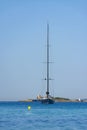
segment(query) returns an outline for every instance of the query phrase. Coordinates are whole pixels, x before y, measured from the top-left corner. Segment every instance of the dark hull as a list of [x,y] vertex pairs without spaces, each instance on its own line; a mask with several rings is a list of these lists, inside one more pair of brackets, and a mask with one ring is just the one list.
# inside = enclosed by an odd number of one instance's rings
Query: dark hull
[[54,100],[50,99],[42,99],[41,102],[43,104],[54,104]]

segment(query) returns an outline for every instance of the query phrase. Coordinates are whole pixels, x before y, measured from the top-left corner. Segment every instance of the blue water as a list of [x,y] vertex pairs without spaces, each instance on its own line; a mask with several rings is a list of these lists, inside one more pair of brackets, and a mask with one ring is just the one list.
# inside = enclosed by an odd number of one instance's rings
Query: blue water
[[[35,102],[37,103],[31,103],[13,102],[0,102],[0,130],[87,130],[87,103],[57,103],[50,105],[46,105],[42,104]],[[31,106],[31,110],[30,111],[26,108],[30,105]]]

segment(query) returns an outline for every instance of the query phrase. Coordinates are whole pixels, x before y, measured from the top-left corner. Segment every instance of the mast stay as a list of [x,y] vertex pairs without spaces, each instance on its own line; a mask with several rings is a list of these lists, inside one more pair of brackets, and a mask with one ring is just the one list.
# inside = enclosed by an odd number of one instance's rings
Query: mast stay
[[49,24],[47,24],[47,92],[46,90],[47,99],[49,96],[49,79],[50,81],[49,76]]

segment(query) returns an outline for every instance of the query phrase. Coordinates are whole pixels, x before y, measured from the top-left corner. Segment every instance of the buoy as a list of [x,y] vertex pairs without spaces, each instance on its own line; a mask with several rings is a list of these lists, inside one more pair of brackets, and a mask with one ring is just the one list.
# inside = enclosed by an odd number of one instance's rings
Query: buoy
[[28,106],[28,110],[32,109],[31,108],[31,106]]

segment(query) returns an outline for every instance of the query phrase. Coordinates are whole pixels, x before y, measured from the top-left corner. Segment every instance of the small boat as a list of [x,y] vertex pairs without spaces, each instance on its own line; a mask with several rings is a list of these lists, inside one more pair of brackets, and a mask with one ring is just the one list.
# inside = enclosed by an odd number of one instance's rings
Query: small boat
[[47,74],[45,80],[47,81],[47,85],[46,96],[44,97],[39,98],[41,102],[41,103],[46,104],[53,104],[54,102],[53,97],[52,97],[48,94],[50,93],[49,90],[49,82],[51,79],[49,77],[49,62],[50,64],[49,59],[49,24],[47,24]]

